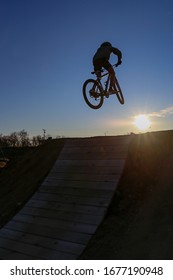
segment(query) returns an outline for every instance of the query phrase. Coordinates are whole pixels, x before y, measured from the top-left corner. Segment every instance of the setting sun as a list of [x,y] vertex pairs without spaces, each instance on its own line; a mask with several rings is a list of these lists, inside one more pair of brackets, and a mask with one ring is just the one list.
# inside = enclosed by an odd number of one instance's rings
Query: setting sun
[[147,115],[143,114],[144,115],[138,115],[134,117],[135,119],[134,123],[135,125],[138,129],[143,131],[149,129],[151,125],[151,123]]

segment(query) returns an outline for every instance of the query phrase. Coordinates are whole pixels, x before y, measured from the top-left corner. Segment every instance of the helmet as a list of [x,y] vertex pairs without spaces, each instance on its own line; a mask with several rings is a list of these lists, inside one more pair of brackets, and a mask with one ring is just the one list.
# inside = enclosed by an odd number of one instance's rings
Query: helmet
[[112,47],[112,44],[109,42],[105,42],[101,44],[101,47],[108,46]]

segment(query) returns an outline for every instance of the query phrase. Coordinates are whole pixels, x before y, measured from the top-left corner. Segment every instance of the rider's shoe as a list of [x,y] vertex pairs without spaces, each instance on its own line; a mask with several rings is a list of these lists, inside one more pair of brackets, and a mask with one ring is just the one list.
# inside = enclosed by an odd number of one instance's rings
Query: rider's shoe
[[105,97],[108,98],[109,98],[109,93],[110,95],[109,91],[105,93]]
[[112,88],[110,88],[108,92],[109,94],[113,94],[117,93],[117,90]]
[[116,92],[115,91],[114,89],[109,89],[108,94],[112,94]]

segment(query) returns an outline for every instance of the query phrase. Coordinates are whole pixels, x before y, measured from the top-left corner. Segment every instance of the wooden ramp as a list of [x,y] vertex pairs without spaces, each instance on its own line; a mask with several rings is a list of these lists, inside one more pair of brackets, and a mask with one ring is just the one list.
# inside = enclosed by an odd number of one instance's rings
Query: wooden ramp
[[109,206],[114,194],[124,167],[127,155],[130,136],[118,136],[114,137],[107,137],[71,139],[67,141],[59,157],[55,163],[51,171],[38,190],[26,204],[18,214],[0,230],[0,259],[18,259],[22,260],[31,259],[51,259],[70,260],[78,258],[85,248],[90,239],[103,219]]

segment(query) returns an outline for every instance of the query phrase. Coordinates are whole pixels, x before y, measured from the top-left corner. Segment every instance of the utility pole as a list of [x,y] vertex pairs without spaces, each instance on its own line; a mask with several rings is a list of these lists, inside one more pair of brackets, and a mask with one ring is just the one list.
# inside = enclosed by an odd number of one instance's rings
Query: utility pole
[[43,137],[45,141],[46,130],[47,129],[42,129],[43,131]]

